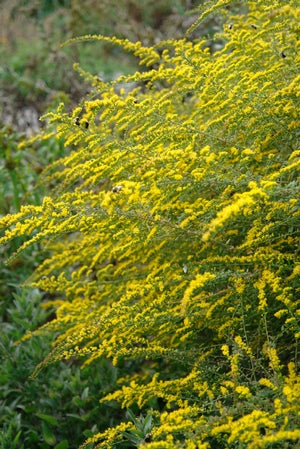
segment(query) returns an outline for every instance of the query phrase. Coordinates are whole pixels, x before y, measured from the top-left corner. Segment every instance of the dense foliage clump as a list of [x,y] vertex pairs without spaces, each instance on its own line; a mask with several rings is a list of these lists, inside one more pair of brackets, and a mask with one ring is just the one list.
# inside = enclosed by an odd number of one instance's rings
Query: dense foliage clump
[[[23,235],[24,242],[16,254],[34,244],[46,249],[47,256],[33,273],[30,284],[55,296],[45,306],[56,306],[56,317],[35,333],[57,332],[52,352],[36,369],[35,375],[47,364],[76,357],[83,359],[83,369],[100,359],[110,359],[117,368],[118,378],[113,392],[99,392],[101,402],[117,401],[121,407],[143,410],[144,416],[108,429],[86,441],[86,446],[96,442],[98,448],[132,444],[151,448],[244,448],[295,447],[299,444],[300,378],[296,373],[299,363],[299,185],[299,41],[297,31],[300,11],[295,2],[248,2],[246,13],[225,18],[224,31],[216,37],[224,46],[213,54],[205,41],[169,40],[150,48],[124,40],[93,35],[93,39],[113,43],[136,55],[148,69],[109,83],[83,73],[92,83],[94,91],[70,114],[62,107],[44,117],[56,126],[56,139],[63,138],[70,154],[51,165],[44,173],[45,182],[52,184],[52,190],[40,206],[23,206],[18,214],[5,216],[0,223],[6,230],[1,243]],[[203,19],[229,2],[219,1],[201,14]]]

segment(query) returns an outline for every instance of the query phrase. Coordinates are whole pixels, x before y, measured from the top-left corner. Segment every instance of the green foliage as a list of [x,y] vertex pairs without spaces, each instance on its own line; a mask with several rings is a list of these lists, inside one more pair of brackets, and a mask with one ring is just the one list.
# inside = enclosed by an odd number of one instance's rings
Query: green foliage
[[[38,381],[33,381],[29,378],[38,362],[44,358],[51,349],[51,339],[54,337],[48,334],[44,337],[30,340],[20,346],[15,343],[23,336],[25,330],[31,331],[51,317],[48,312],[44,311],[40,306],[41,299],[39,290],[26,291],[14,295],[14,302],[6,310],[7,315],[6,321],[1,323],[0,350],[0,385],[0,426],[3,430],[1,435],[0,444],[1,449],[10,448],[46,448],[54,447],[58,449],[77,448],[84,439],[84,435],[89,436],[91,429],[95,432],[104,427],[107,422],[113,422],[118,416],[113,406],[101,405],[97,398],[99,390],[110,391],[115,380],[116,370],[109,363],[101,362],[85,372],[80,371],[80,365],[75,362],[63,363],[50,369],[46,376],[41,377]],[[89,385],[92,377],[93,384]]]
[[[50,165],[43,173],[44,184],[54,186],[40,205],[22,206],[19,213],[1,218],[3,244],[20,237],[25,239],[11,260],[34,245],[46,245],[47,253],[27,283],[48,293],[46,307],[55,308],[57,315],[23,339],[33,342],[49,332],[56,335],[52,351],[36,368],[34,377],[44,368],[44,375],[75,359],[82,359],[84,374],[111,359],[116,377],[106,388],[93,389],[93,397],[99,396],[101,408],[108,404],[145,411],[138,419],[129,412],[129,422],[110,422],[106,414],[103,427],[89,437],[82,447],[127,447],[131,444],[147,448],[256,449],[271,447],[298,447],[300,436],[298,424],[300,399],[299,352],[299,120],[299,43],[297,29],[300,11],[295,2],[245,2],[249,12],[233,16],[224,8],[224,31],[217,36],[224,47],[212,55],[206,41],[169,40],[150,47],[123,39],[94,36],[94,40],[122,47],[136,56],[149,70],[106,83],[86,73],[93,86],[93,92],[69,114],[61,104],[56,112],[43,117],[57,126],[57,139],[62,139],[71,153]],[[45,443],[53,445],[57,415],[40,409]],[[231,2],[209,2],[210,9],[203,12],[199,22]],[[72,400],[79,407],[87,393],[83,393]],[[133,88],[124,90],[124,83],[133,83]],[[41,145],[48,141],[48,134],[41,137]],[[85,387],[95,386],[95,377]]]
[[150,442],[152,439],[151,431],[153,426],[152,418],[152,414],[150,411],[146,416],[140,415],[137,419],[129,408],[126,413],[133,423],[135,428],[129,431],[125,431],[121,432],[124,437],[130,441],[137,447],[142,444]]

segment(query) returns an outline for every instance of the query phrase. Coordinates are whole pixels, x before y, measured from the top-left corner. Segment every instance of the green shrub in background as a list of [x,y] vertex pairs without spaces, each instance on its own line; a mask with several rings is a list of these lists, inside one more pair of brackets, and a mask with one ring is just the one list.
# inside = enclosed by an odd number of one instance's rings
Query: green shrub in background
[[[58,449],[77,448],[84,439],[105,426],[108,421],[113,422],[117,415],[112,407],[103,407],[97,399],[98,391],[106,388],[109,392],[115,376],[115,369],[106,362],[101,363],[84,373],[75,361],[53,366],[45,376],[34,382],[29,378],[38,362],[46,356],[50,349],[50,341],[42,337],[31,340],[22,346],[16,346],[15,342],[23,336],[24,332],[35,328],[46,320],[49,314],[40,309],[41,295],[38,290],[26,291],[14,293],[14,299],[10,307],[6,309],[7,321],[1,323],[0,346],[1,365],[0,370],[0,449],[25,448],[48,449],[54,447]],[[91,377],[93,378],[93,385],[88,384]]]
[[[51,194],[38,206],[23,206],[18,214],[5,216],[0,223],[6,229],[2,243],[21,236],[26,240],[15,255],[38,243],[50,252],[30,278],[30,285],[56,296],[47,306],[56,308],[56,317],[34,332],[36,336],[57,334],[52,351],[36,369],[35,374],[51,363],[82,358],[84,371],[103,360],[111,360],[119,373],[113,392],[97,391],[102,404],[119,404],[122,408],[132,407],[135,413],[129,412],[130,421],[114,426],[108,420],[106,428],[87,440],[83,447],[104,447],[193,448],[296,448],[299,444],[300,378],[296,371],[299,365],[299,163],[299,43],[297,33],[300,10],[295,2],[243,2],[249,8],[248,13],[230,16],[230,2],[220,0],[204,6],[199,22],[226,5],[228,17],[218,38],[224,42],[222,50],[211,54],[204,41],[169,40],[150,48],[124,40],[96,36],[92,39],[120,45],[140,58],[142,63],[155,69],[107,83],[90,76],[95,92],[69,114],[61,108],[45,117],[57,126],[57,139],[63,138],[70,154],[51,165],[44,173],[45,183],[53,183]],[[125,82],[137,83],[133,90],[115,89]]]

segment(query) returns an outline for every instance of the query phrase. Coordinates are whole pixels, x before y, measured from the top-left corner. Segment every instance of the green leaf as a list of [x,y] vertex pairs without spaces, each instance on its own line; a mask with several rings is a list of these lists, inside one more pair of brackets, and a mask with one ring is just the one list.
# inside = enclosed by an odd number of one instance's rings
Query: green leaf
[[78,407],[82,407],[84,405],[84,401],[80,398],[78,397],[74,397],[72,401],[73,401],[74,404]]
[[81,421],[83,421],[82,416],[81,416],[78,414],[73,413],[69,413],[65,415],[72,418],[75,418]]
[[152,416],[153,415],[149,414],[145,417],[143,425],[143,427],[144,434],[150,433],[149,432],[152,428]]
[[91,412],[90,411],[86,413],[81,416],[81,418],[84,422],[88,421],[91,415]]
[[58,422],[56,418],[50,415],[38,413],[35,415],[44,421],[45,421],[51,425],[54,426],[58,426]]
[[14,319],[14,323],[15,321],[18,325],[19,324],[27,330],[30,329],[31,324],[27,321],[26,320],[22,320],[22,319],[15,316]]
[[82,401],[86,401],[88,398],[89,391],[89,387],[86,387],[83,391],[81,397]]
[[94,433],[89,429],[87,429],[83,431],[83,435],[84,434],[86,438],[90,438],[94,436]]
[[45,421],[42,421],[42,433],[44,441],[51,446],[54,446],[56,442],[56,438],[55,435],[52,430]]
[[12,443],[11,449],[13,449],[17,447],[18,442],[21,435],[22,431],[20,430],[15,437]]
[[137,430],[131,430],[130,433],[135,437],[142,439],[144,438],[144,434],[141,430],[135,429]]
[[137,426],[138,424],[138,422],[135,416],[131,410],[129,409],[127,409],[127,415],[132,422]]
[[54,449],[68,449],[69,445],[67,440],[64,440],[62,441],[55,446]]
[[127,410],[127,414],[130,420],[131,419],[133,421],[135,420],[135,416],[131,410],[131,409],[128,408]]
[[128,440],[135,444],[137,446],[143,442],[143,438],[139,436],[133,434],[132,431],[128,432],[124,431],[119,432]]

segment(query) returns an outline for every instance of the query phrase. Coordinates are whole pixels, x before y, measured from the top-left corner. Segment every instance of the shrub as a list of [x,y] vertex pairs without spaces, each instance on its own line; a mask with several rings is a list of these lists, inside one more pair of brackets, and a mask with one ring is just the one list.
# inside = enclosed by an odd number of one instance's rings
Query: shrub
[[[100,359],[111,359],[120,375],[113,393],[102,392],[101,402],[116,401],[122,406],[144,411],[146,417],[111,427],[87,440],[86,445],[96,443],[98,447],[128,446],[129,442],[150,448],[257,448],[297,447],[300,437],[297,421],[299,414],[300,378],[297,374],[299,327],[299,254],[299,142],[297,112],[299,105],[299,65],[297,29],[300,10],[295,2],[245,2],[246,13],[228,17],[218,38],[224,43],[223,48],[212,55],[205,41],[169,40],[150,48],[124,40],[94,36],[94,40],[114,43],[135,54],[150,70],[107,83],[87,74],[95,91],[70,114],[60,107],[56,113],[47,114],[44,118],[57,125],[57,139],[63,138],[70,154],[52,164],[44,173],[44,181],[52,183],[53,189],[40,206],[23,206],[18,214],[5,216],[0,222],[6,230],[1,242],[5,243],[16,236],[27,237],[16,254],[38,242],[51,252],[33,273],[31,284],[56,296],[44,306],[56,307],[56,318],[36,331],[36,335],[54,331],[58,333],[52,351],[36,369],[34,376],[49,363],[81,357],[84,369]],[[204,10],[197,24],[229,2],[218,0]],[[129,92],[122,84],[132,82],[136,85]]]
[[[58,366],[53,365],[45,375],[34,381],[29,378],[35,367],[47,354],[51,349],[50,339],[43,336],[28,341],[21,345],[14,344],[24,335],[24,330],[32,330],[49,318],[49,313],[44,311],[40,308],[41,295],[37,288],[26,292],[23,288],[22,292],[14,293],[14,299],[11,305],[6,310],[6,321],[1,322],[1,332],[0,355],[1,359],[0,374],[1,383],[0,392],[0,449],[22,448],[41,449],[48,449],[53,446],[57,449],[76,449],[92,431],[97,432],[103,428],[109,420],[115,420],[116,416],[114,408],[100,404],[97,398],[98,390],[109,390],[115,376],[115,369],[107,362],[98,363],[83,372],[76,361],[62,362]],[[93,383],[88,382],[92,376]]]

